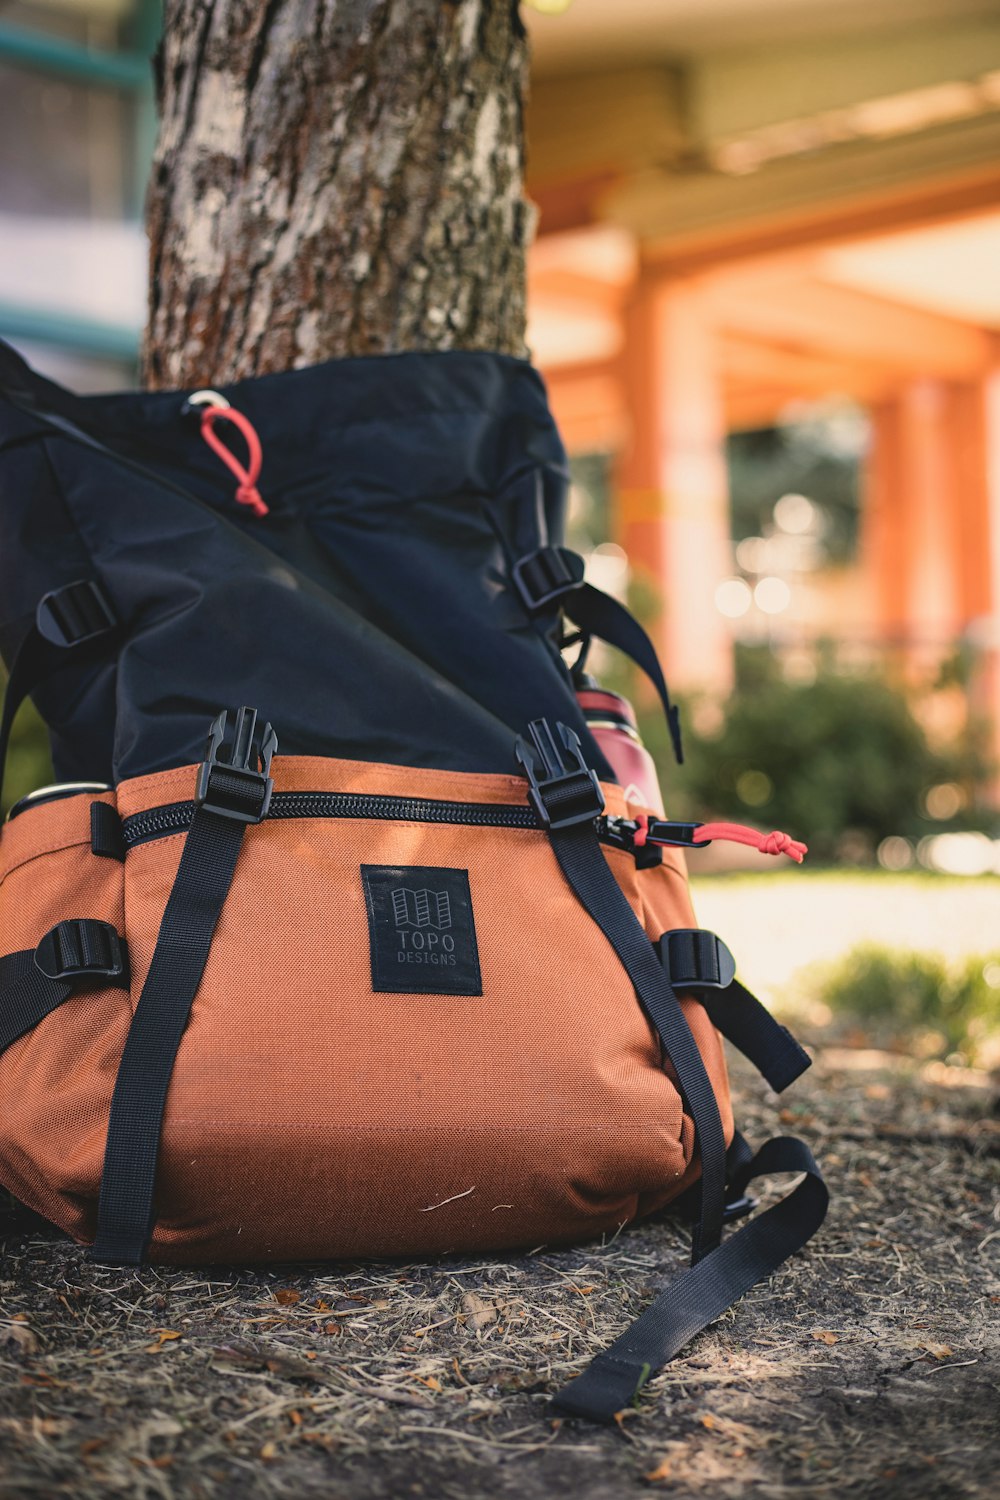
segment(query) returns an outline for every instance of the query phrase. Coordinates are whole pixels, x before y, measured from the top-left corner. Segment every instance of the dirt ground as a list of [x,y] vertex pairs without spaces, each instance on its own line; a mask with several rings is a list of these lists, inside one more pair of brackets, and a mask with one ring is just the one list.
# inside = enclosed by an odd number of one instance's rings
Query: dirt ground
[[217,1500],[377,1500],[413,1496],[444,1500],[565,1495],[584,1500],[658,1492],[672,1496],[961,1497],[997,1495],[1000,1446],[1000,1123],[989,1079],[936,1065],[921,1069],[891,1054],[828,1048],[780,1105],[748,1072],[736,1075],[740,1119],[750,1139],[761,1140],[776,1127],[804,1132],[827,1169],[834,1197],[830,1217],[814,1243],[694,1342],[610,1429],[553,1420],[547,1396],[641,1309],[661,1280],[683,1265],[687,1231],[667,1217],[635,1227],[608,1243],[499,1259],[234,1271],[144,1270],[139,1275],[95,1266],[53,1230],[8,1220],[0,1277],[0,1493],[5,1500],[31,1496],[122,1496]]

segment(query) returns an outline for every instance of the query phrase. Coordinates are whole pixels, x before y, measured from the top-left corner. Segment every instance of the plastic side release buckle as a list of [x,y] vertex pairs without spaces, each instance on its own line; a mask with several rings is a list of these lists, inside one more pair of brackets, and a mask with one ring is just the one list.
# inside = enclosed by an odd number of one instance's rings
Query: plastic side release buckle
[[584,578],[584,559],[568,548],[545,546],[523,556],[514,565],[512,571],[513,582],[529,613],[533,613],[557,601],[581,585]]
[[[534,750],[519,736],[515,747],[518,760],[529,782],[528,799],[544,829],[550,832],[594,821],[604,811],[605,801],[596,772],[587,767],[576,732],[557,722],[558,742],[547,720],[539,719],[528,725]],[[541,761],[544,774],[539,776],[536,766],[536,755]]]
[[128,971],[127,949],[112,924],[94,919],[70,919],[57,924],[41,940],[35,949],[34,960],[36,968],[50,980],[73,980],[81,978],[125,979]]
[[108,633],[117,626],[117,618],[107,596],[98,584],[91,580],[80,580],[45,594],[38,604],[36,612],[36,627],[45,640],[59,647],[75,647]]
[[713,933],[703,929],[675,929],[663,934],[659,942],[661,962],[666,970],[672,987],[676,990],[695,991],[702,989],[726,989],[734,981],[736,969],[735,959],[726,944]]
[[270,772],[272,758],[277,749],[277,737],[269,722],[263,728],[259,749],[255,743],[257,710],[242,706],[235,714],[234,730],[231,746],[225,744],[229,715],[224,710],[213,723],[210,731],[205,761],[199,770],[195,794],[195,803],[224,818],[251,824],[261,822],[268,814],[273,788]]

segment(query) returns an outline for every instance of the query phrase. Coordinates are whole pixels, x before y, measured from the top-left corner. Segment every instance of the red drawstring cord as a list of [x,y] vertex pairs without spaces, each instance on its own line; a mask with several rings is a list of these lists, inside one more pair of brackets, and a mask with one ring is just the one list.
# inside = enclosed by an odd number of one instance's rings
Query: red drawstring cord
[[758,849],[762,853],[771,855],[786,854],[796,862],[801,864],[808,847],[784,832],[776,831],[765,834],[744,825],[724,822],[702,824],[698,830],[699,841],[718,839],[737,843]]
[[[778,831],[765,834],[744,825],[724,822],[697,824],[697,845],[717,840],[733,842],[748,846],[770,855],[786,854],[797,863],[802,863],[808,847],[803,843],[791,838],[788,834]],[[635,820],[637,826],[633,841],[635,847],[640,848],[651,842],[660,842],[649,834],[649,817],[645,814],[637,814]]]
[[[257,516],[268,515],[268,509],[257,488],[263,460],[261,443],[251,421],[231,406],[203,405],[200,415],[202,437],[238,480],[235,496],[237,501],[250,507]],[[247,444],[249,459],[247,467],[243,466],[231,450],[214,431],[214,423],[219,418],[232,422],[239,430]]]

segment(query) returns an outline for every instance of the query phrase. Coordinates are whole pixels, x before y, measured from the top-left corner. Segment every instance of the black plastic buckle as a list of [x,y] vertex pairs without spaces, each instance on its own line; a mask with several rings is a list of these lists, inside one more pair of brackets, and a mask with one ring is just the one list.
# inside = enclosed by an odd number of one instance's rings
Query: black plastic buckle
[[584,577],[584,559],[568,548],[546,546],[524,556],[515,563],[512,570],[513,582],[528,612],[533,613],[560,599],[581,585]]
[[107,596],[96,582],[89,580],[80,580],[48,593],[39,602],[36,612],[36,626],[43,638],[59,647],[74,647],[106,634],[115,628],[118,622]]
[[742,1195],[727,1202],[724,1208],[722,1217],[723,1223],[729,1223],[749,1215],[758,1207],[760,1200],[748,1195]]
[[72,980],[84,978],[121,979],[126,977],[128,968],[127,951],[115,928],[109,923],[93,919],[70,919],[57,924],[41,940],[35,949],[34,960],[36,968],[50,980]]
[[515,748],[518,760],[529,781],[529,800],[543,828],[550,832],[593,821],[604,811],[605,801],[597,774],[586,765],[577,734],[561,722],[556,725],[562,746],[568,753],[568,764],[547,720],[539,719],[528,725],[535,751],[542,761],[545,774],[539,778],[535,766],[535,755],[523,737],[518,737]]
[[735,959],[726,944],[713,933],[703,929],[675,929],[663,934],[658,944],[661,962],[667,973],[672,987],[677,990],[694,991],[701,989],[726,989],[734,981],[736,969]]
[[696,840],[695,832],[704,825],[700,823],[685,823],[669,821],[665,819],[650,819],[647,830],[647,839],[661,845],[666,845],[695,848],[707,847],[711,840]]
[[232,744],[228,747],[224,744],[229,714],[224,710],[213,723],[210,731],[205,761],[199,770],[195,794],[195,803],[222,817],[249,824],[259,823],[268,815],[273,788],[270,772],[272,758],[277,749],[277,737],[269,722],[264,726],[259,749],[255,748],[256,710],[245,706],[236,711]]

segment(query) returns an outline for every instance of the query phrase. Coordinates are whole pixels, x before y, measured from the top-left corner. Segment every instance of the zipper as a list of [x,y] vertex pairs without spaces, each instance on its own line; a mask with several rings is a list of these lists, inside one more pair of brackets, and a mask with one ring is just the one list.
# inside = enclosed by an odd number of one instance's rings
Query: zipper
[[[333,818],[423,822],[443,824],[539,829],[533,809],[493,804],[468,803],[352,793],[288,792],[273,794],[267,818]],[[192,800],[163,806],[124,818],[123,829],[127,847],[185,830],[190,824],[196,804]]]
[[[276,792],[272,798],[267,819],[310,818],[363,819],[519,829],[541,832],[534,809],[527,807],[350,793],[305,792]],[[196,806],[193,800],[169,804],[127,817],[122,821],[126,849],[187,830]],[[636,826],[630,819],[602,816],[594,820],[600,839],[617,847],[631,850]]]

